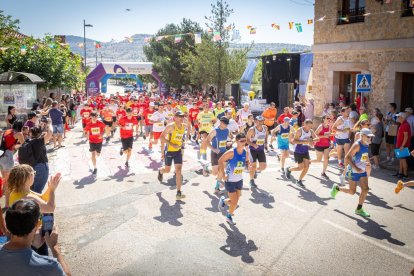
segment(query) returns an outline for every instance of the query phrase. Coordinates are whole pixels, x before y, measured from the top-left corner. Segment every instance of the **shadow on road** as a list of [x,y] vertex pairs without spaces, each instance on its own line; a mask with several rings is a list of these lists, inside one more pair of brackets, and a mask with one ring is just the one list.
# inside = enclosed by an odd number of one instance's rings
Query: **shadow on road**
[[223,223],[219,225],[226,231],[227,237],[226,241],[226,245],[219,247],[223,252],[233,257],[237,257],[241,256],[241,260],[246,263],[254,263],[254,257],[250,256],[250,252],[256,251],[258,249],[253,240],[247,240],[246,236],[239,231],[237,227],[230,225],[230,229]]
[[75,146],[78,146],[83,145],[87,143],[87,139],[86,141],[83,137],[82,140],[78,142],[72,144]]
[[[170,190],[172,190],[176,188],[176,178],[175,173],[173,176],[172,174],[172,178],[171,176],[166,182],[162,182],[160,183],[170,187]],[[182,184],[183,185],[187,184],[188,182],[188,180],[187,179],[183,179]],[[165,173],[164,176],[165,178]]]
[[207,195],[210,198],[211,202],[211,207],[206,207],[205,209],[211,212],[212,212],[216,213],[221,212],[218,208],[219,198],[216,197],[218,196],[212,195],[207,191],[203,191],[203,193]]
[[180,206],[185,204],[185,202],[180,201],[176,201],[174,205],[170,205],[168,201],[163,198],[161,191],[156,194],[161,204],[162,204],[160,208],[161,215],[157,217],[154,217],[154,219],[159,221],[163,223],[168,223],[173,226],[181,226],[182,224],[178,219],[183,217],[183,215],[181,211],[182,207]]
[[117,181],[118,182],[123,182],[125,178],[131,176],[135,175],[135,173],[129,171],[129,169],[126,169],[120,166],[118,166],[118,171],[111,176],[109,176],[109,179],[113,179]]
[[381,198],[377,196],[370,192],[368,192],[368,194],[366,198],[366,200],[369,204],[381,207],[388,209],[393,209],[392,207],[388,205],[388,203]]
[[387,226],[378,224],[378,223],[369,218],[365,218],[365,220],[351,216],[336,209],[334,211],[356,221],[358,226],[363,229],[366,230],[361,234],[380,240],[387,240],[389,243],[394,244],[399,246],[403,246],[406,244],[405,243],[394,238],[392,238],[391,233],[385,230]]
[[414,210],[410,209],[406,207],[401,204],[397,204],[399,205],[395,205],[394,207],[397,207],[407,211],[414,212]]
[[252,202],[256,204],[262,204],[263,206],[264,207],[270,209],[274,207],[270,204],[272,203],[276,202],[275,201],[274,197],[268,192],[262,189],[258,188],[252,188],[251,191],[251,197],[253,198],[248,199]]
[[335,182],[330,179],[324,179],[319,177],[313,176],[315,175],[308,174],[309,176],[314,178],[318,180],[319,180],[320,183],[328,188],[331,188]]
[[78,189],[82,189],[87,185],[88,185],[92,184],[96,182],[96,177],[92,175],[89,175],[84,177],[79,180],[75,180],[73,183],[76,187],[74,188]]
[[306,189],[302,189],[294,186],[290,184],[287,185],[299,191],[299,198],[303,199],[310,202],[315,202],[319,204],[320,205],[327,205],[326,201],[331,200],[331,198],[330,197],[324,198],[319,197],[316,193],[310,190]]

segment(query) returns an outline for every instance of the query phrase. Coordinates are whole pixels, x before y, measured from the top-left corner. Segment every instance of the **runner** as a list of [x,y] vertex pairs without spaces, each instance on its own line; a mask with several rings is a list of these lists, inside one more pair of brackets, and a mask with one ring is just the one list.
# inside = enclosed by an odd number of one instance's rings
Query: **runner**
[[296,183],[300,187],[304,188],[305,186],[302,181],[308,171],[310,162],[309,150],[309,146],[313,146],[315,141],[316,142],[320,140],[316,135],[312,129],[313,123],[311,119],[306,119],[303,126],[296,131],[293,138],[292,143],[295,146],[294,153],[295,162],[299,165],[293,168],[289,167],[286,168],[286,176],[289,180],[292,171],[302,171]]
[[[199,152],[199,160],[201,157],[205,160],[207,160],[207,155],[206,150],[207,148],[206,139],[213,127],[213,123],[216,121],[214,114],[209,110],[208,104],[207,102],[203,102],[203,111],[200,111],[200,112],[197,117],[197,122],[199,126],[199,128],[201,139],[201,144]],[[208,168],[207,164],[203,164],[203,175],[206,175]]]
[[133,141],[133,128],[135,127],[137,133],[138,131],[138,122],[137,118],[133,115],[132,110],[131,108],[127,108],[125,117],[120,118],[119,122],[120,130],[120,134],[122,145],[120,152],[120,155],[126,154],[126,158],[125,167],[129,169],[129,161],[132,153]]
[[[332,130],[336,133],[335,135],[336,145],[338,160],[338,164],[340,168],[345,168],[344,164],[342,161],[342,150],[344,150],[346,156],[350,148],[350,130],[352,126],[349,116],[349,112],[347,108],[343,107],[341,110],[341,116],[337,119],[332,128]],[[341,179],[341,183],[343,183],[343,179]]]
[[105,124],[100,121],[98,121],[98,116],[97,112],[92,112],[90,115],[91,121],[86,125],[85,130],[87,133],[87,138],[89,139],[90,147],[89,151],[91,152],[91,158],[94,169],[92,173],[94,175],[98,174],[97,173],[96,158],[100,155],[102,147],[103,140],[103,136],[105,129]]
[[[265,120],[264,123],[266,126],[269,132],[271,132],[276,126],[276,122],[277,110],[276,106],[274,102],[271,102],[270,106],[263,111],[262,116]],[[273,141],[270,141],[270,148],[273,149],[272,143],[271,142]],[[267,148],[267,143],[265,146],[266,150]]]
[[223,210],[226,204],[230,207],[226,216],[226,221],[231,224],[235,225],[233,218],[235,210],[238,204],[243,186],[243,172],[246,166],[249,166],[249,161],[247,157],[247,151],[245,150],[245,146],[247,141],[246,137],[244,133],[240,133],[236,135],[236,141],[237,145],[236,148],[227,151],[223,155],[219,160],[219,168],[220,174],[224,176],[225,182],[225,187],[228,194],[229,199],[226,200],[224,196],[219,199],[218,209]]
[[249,115],[251,115],[252,114],[249,108],[249,102],[248,104],[247,102],[243,104],[243,108],[238,111],[236,115],[237,117],[238,122],[240,127],[244,127],[248,120]]
[[185,130],[184,121],[185,114],[178,110],[175,114],[174,122],[167,125],[166,129],[162,132],[161,137],[162,142],[167,145],[167,150],[165,156],[165,167],[158,171],[158,179],[161,183],[163,180],[163,174],[170,172],[172,163],[174,160],[175,173],[177,192],[176,196],[176,200],[180,200],[186,197],[181,191],[182,179],[182,166],[183,160],[181,151],[182,151],[181,147],[183,142],[183,138]]
[[193,105],[189,110],[189,121],[191,125],[191,131],[192,139],[195,140],[196,144],[198,144],[199,134],[198,135],[198,130],[197,117],[200,111],[200,109],[198,105]]
[[[250,151],[251,164],[252,164],[250,172],[249,170],[250,178],[250,186],[256,188],[255,180],[253,180],[257,178],[257,172],[263,171],[266,167],[266,163],[265,146],[267,142],[268,135],[267,128],[264,124],[264,118],[261,116],[256,116],[255,121],[255,126],[249,129],[246,136]],[[257,164],[256,166],[257,160],[259,163],[259,168],[257,171]]]
[[329,178],[326,174],[326,172],[329,160],[330,143],[330,139],[331,127],[330,125],[332,121],[328,115],[324,115],[322,118],[323,121],[316,130],[315,133],[319,138],[320,139],[319,141],[315,143],[316,156],[316,160],[312,160],[312,162],[321,162],[323,157],[323,169],[321,175],[321,177],[325,179],[329,179]]
[[[157,111],[153,113],[152,118],[151,116],[150,122],[153,123],[153,138],[154,136],[153,144],[156,145],[158,144],[158,140],[160,139],[161,134],[164,130],[166,125],[166,117],[164,109],[164,104],[159,102],[159,106]],[[161,150],[162,160],[164,160],[164,144],[161,140]]]
[[109,108],[109,104],[106,104],[102,111],[101,110],[101,115],[104,123],[106,127],[105,128],[105,136],[106,143],[109,143],[111,136],[112,127],[113,123],[114,112]]
[[366,169],[370,164],[368,153],[369,151],[369,145],[371,141],[371,137],[374,137],[374,135],[369,128],[364,128],[360,130],[361,138],[354,143],[348,153],[345,157],[348,163],[347,169],[349,177],[349,188],[344,188],[340,187],[336,184],[334,184],[331,190],[331,197],[335,199],[338,192],[341,191],[353,195],[356,193],[356,187],[358,181],[361,188],[361,192],[359,198],[359,202],[356,210],[355,211],[356,214],[365,217],[371,216],[362,207],[369,190],[368,183],[368,179]]
[[289,117],[285,117],[283,120],[283,124],[278,125],[272,132],[272,136],[277,134],[277,139],[279,154],[280,152],[281,172],[284,173],[285,171],[285,162],[288,157],[289,159],[289,138],[291,131],[291,126],[289,125],[290,119]]
[[85,102],[84,105],[85,106],[81,109],[80,114],[82,118],[82,125],[83,133],[83,137],[86,137],[87,134],[85,130],[86,125],[90,122],[91,118],[90,119],[90,115],[93,110],[90,106],[88,102]]
[[229,124],[229,119],[224,116],[220,118],[220,122],[219,127],[215,128],[211,131],[207,137],[206,141],[207,147],[211,149],[211,153],[212,173],[216,178],[215,194],[220,194],[220,185],[223,181],[223,175],[219,174],[218,167],[218,161],[225,152],[226,152],[227,140],[229,136],[229,129],[227,128]]
[[144,140],[145,138],[145,137],[149,137],[149,141],[148,148],[150,150],[152,150],[152,140],[154,139],[153,132],[153,124],[151,121],[151,119],[155,111],[154,106],[155,106],[154,102],[150,102],[147,110],[146,108],[142,114],[142,117],[145,121],[145,131]]

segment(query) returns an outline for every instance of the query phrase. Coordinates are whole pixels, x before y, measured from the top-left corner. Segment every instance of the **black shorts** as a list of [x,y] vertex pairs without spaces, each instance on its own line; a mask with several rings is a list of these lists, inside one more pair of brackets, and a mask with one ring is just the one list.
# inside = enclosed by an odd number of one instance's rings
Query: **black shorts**
[[267,128],[270,134],[270,131],[276,128],[277,124],[275,123],[271,126],[267,126]]
[[133,140],[134,138],[132,137],[128,137],[130,138],[121,138],[122,148],[125,152],[125,150],[132,149],[133,145]]
[[324,152],[325,149],[329,149],[331,147],[327,146],[315,146],[315,150],[319,152]]
[[114,123],[115,122],[117,121],[117,117],[115,116],[112,117]]
[[112,127],[113,122],[111,121],[112,122],[106,121],[104,119],[103,123],[107,126]]
[[138,121],[143,120],[142,116],[138,115],[137,118]]
[[222,152],[218,154],[214,153],[216,152],[211,151],[211,160],[212,166],[218,166],[218,161],[222,156],[225,152]]
[[381,144],[377,144],[371,143],[369,146],[371,154],[373,155],[371,156],[378,156],[379,154]]
[[303,163],[303,160],[306,159],[310,160],[309,152],[305,153],[298,153],[294,152],[294,156],[295,162],[297,162],[299,164]]
[[98,153],[101,153],[102,145],[102,143],[90,143],[90,147],[89,151],[91,152],[95,152],[94,151]]
[[85,123],[82,123],[82,127],[83,129],[87,126],[86,125]]
[[171,166],[174,160],[174,164],[176,165],[183,164],[182,151],[180,150],[175,152],[173,151],[167,151],[165,157],[165,165],[167,166]]
[[262,151],[258,151],[250,150],[250,153],[252,157],[252,162],[254,162],[258,161],[260,163],[265,163],[266,161],[266,156],[264,150]]
[[388,131],[385,136],[385,141],[388,145],[389,144],[395,145],[396,136],[389,136],[388,133]]

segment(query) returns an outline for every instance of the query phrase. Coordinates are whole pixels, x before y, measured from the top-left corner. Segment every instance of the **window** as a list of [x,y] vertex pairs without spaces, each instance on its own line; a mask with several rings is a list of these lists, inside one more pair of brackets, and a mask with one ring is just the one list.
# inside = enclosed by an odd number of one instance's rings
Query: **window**
[[364,22],[365,6],[365,0],[342,0],[342,5],[341,10],[338,11],[338,25],[347,24],[353,23]]
[[401,16],[404,17],[410,16],[414,16],[414,0],[402,0],[402,9],[401,7],[402,12]]

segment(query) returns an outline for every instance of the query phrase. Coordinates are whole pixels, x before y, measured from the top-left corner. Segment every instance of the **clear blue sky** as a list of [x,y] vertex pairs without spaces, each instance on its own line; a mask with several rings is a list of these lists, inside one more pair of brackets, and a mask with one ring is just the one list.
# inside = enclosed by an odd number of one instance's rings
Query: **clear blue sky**
[[[150,1],[134,0],[7,0],[1,0],[0,7],[6,14],[11,15],[15,18],[20,20],[20,31],[25,34],[40,37],[47,33],[55,35],[59,34],[83,36],[83,19],[95,27],[87,29],[87,37],[101,41],[120,40],[127,36],[139,33],[153,34],[168,23],[179,23],[184,16],[200,23],[202,27],[206,27],[204,16],[210,14],[210,5],[214,0],[154,0]],[[234,11],[229,22],[234,22],[242,37],[242,42],[249,42],[253,40],[257,43],[263,42],[284,43],[295,43],[309,45],[313,45],[313,25],[307,25],[306,20],[314,18],[313,0],[226,0]],[[303,32],[299,33],[294,29],[289,31],[288,26],[289,21],[303,22]],[[247,25],[257,26],[257,35],[250,35],[246,28]],[[278,31],[271,28],[271,23],[280,23],[282,29]],[[128,7],[131,11],[127,12]]]

